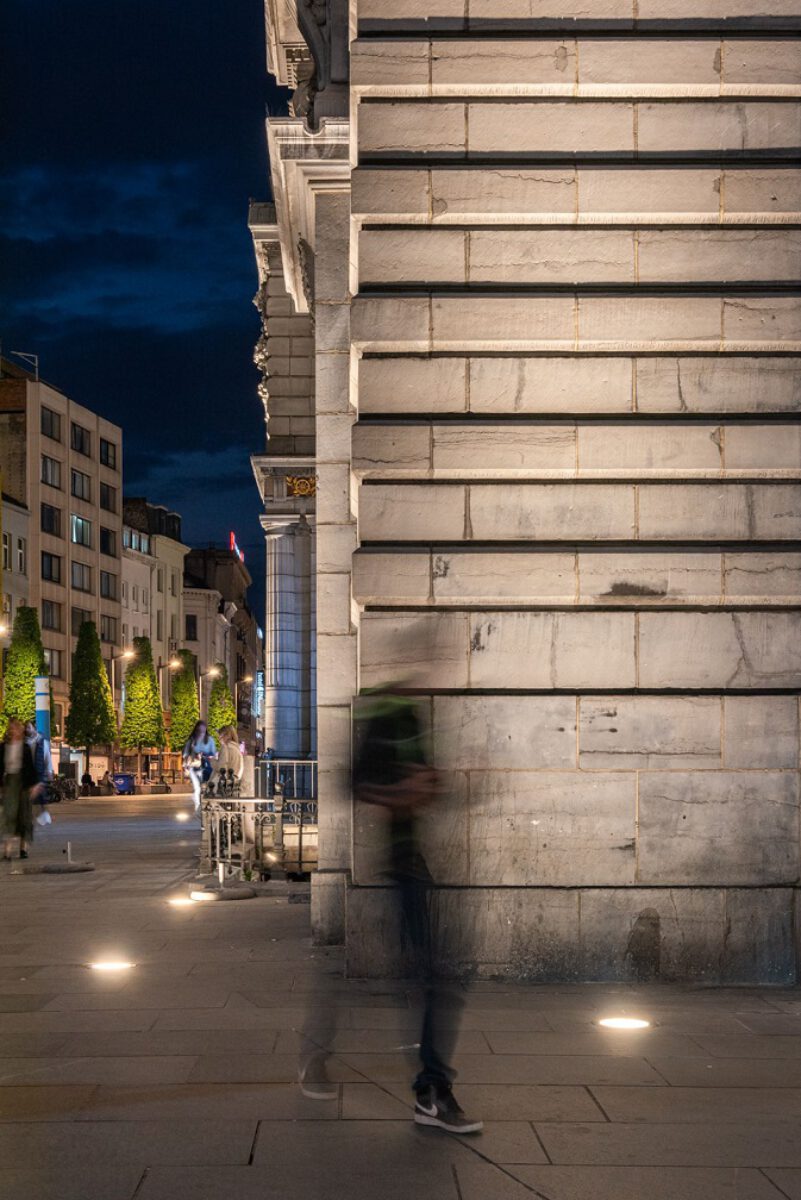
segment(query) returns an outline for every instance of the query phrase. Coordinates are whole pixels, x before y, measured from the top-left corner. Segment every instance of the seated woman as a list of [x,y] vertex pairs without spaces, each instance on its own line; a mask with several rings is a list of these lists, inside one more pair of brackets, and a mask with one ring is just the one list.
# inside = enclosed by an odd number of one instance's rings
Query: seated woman
[[242,779],[244,772],[244,759],[239,747],[236,729],[230,725],[220,729],[220,749],[208,787],[213,790],[215,794],[220,794],[221,786],[224,788],[230,784],[238,784]]

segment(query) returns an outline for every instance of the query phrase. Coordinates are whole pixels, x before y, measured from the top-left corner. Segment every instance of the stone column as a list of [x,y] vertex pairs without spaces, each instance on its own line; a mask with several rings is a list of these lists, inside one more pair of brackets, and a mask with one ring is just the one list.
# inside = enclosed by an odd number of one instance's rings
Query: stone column
[[266,540],[265,714],[265,745],[273,747],[279,757],[306,757],[310,751],[310,696],[309,674],[310,664],[310,550],[311,532],[305,519],[293,518],[278,522],[264,517]]

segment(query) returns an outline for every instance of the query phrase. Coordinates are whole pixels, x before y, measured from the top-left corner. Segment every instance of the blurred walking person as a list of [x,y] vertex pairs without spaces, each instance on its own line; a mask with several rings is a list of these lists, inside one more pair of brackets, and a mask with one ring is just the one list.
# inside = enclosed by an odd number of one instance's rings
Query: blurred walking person
[[51,797],[50,793],[54,774],[50,743],[37,729],[33,721],[27,720],[24,727],[25,741],[32,754],[36,776],[36,784],[31,798],[41,806],[36,822],[42,826],[52,823],[47,807]]
[[[209,783],[216,792],[220,787],[235,786],[241,782],[244,772],[244,759],[239,745],[237,732],[233,725],[228,725],[219,730],[220,744],[219,753]],[[225,774],[230,771],[230,775]]]
[[8,861],[12,858],[11,851],[14,840],[19,839],[20,859],[28,859],[28,848],[33,836],[33,818],[32,801],[37,791],[37,778],[33,755],[24,738],[24,728],[22,722],[14,718],[9,723],[4,740],[0,747],[0,786],[2,792],[3,844],[3,858]]
[[183,748],[182,755],[183,765],[192,785],[195,814],[199,813],[202,788],[211,775],[213,763],[217,755],[217,748],[214,739],[208,732],[207,723],[199,719]]

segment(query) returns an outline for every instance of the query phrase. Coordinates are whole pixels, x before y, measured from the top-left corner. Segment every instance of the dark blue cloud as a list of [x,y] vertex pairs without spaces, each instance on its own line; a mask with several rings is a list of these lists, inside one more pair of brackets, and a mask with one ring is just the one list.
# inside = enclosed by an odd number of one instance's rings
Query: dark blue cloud
[[0,14],[3,69],[0,73],[0,107],[4,114],[0,168],[0,333],[6,346],[40,353],[43,377],[124,426],[129,482],[159,501],[185,511],[193,540],[221,540],[235,527],[244,542],[259,545],[259,502],[246,457],[263,448],[263,425],[251,352],[259,327],[251,302],[257,280],[246,222],[248,198],[269,196],[264,110],[283,111],[285,96],[266,75],[262,0],[5,0]]

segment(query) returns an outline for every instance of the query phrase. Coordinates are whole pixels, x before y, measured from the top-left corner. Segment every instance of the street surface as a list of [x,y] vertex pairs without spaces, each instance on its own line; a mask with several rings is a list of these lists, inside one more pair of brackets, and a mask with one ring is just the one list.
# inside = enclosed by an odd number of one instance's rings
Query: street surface
[[[90,874],[21,876],[18,862],[0,868],[0,1195],[5,1200],[260,1200],[303,1198],[373,1200],[708,1200],[801,1200],[801,990],[477,984],[470,991],[460,1039],[456,1093],[465,1110],[485,1118],[485,1133],[468,1141],[413,1126],[411,1119],[410,1067],[402,1048],[416,1040],[413,998],[400,983],[343,982],[338,951],[311,948],[307,906],[277,883],[269,895],[245,902],[171,907],[169,897],[185,893],[194,871],[198,824],[175,819],[192,808],[186,796],[94,800],[56,807],[52,829],[36,837],[30,864],[60,861],[68,837],[76,860],[91,859],[98,869]],[[332,1071],[340,1086],[336,1102],[303,1099],[295,1081],[297,1033],[310,1001],[334,994],[340,1018]],[[600,1030],[596,1019],[622,1012],[650,1019],[652,1027],[637,1034]],[[136,965],[120,974],[95,972],[85,965],[100,958],[127,959]]]

